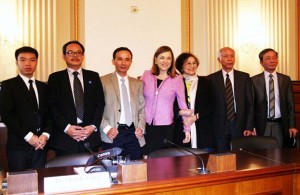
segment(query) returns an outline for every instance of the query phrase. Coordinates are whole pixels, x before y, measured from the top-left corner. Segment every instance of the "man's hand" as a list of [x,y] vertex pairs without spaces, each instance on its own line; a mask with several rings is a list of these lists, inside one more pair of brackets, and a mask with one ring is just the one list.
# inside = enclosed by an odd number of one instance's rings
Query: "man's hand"
[[81,142],[82,133],[81,131],[83,128],[79,126],[71,125],[67,131],[66,133],[75,140],[79,142],[80,140]]
[[289,130],[289,134],[290,138],[295,137],[297,136],[298,130],[295,128],[290,128]]
[[37,135],[33,135],[29,141],[27,142],[35,148],[35,150],[38,150],[36,149],[40,147],[40,141]]
[[137,139],[141,139],[144,135],[143,134],[143,130],[141,128],[137,128],[136,127],[135,134],[137,138]]
[[111,128],[107,133],[108,138],[112,140],[115,139],[118,134],[118,130],[115,128]]
[[250,130],[244,130],[243,135],[246,136],[251,136],[252,135],[252,131]]
[[96,128],[92,125],[88,125],[90,126],[86,126],[82,128],[81,132],[81,136],[80,140],[83,141],[89,137],[95,130]]
[[38,137],[39,141],[39,146],[34,148],[36,149],[34,150],[43,149],[44,149],[44,147],[46,144],[48,140],[48,137],[47,136],[42,134],[43,135],[41,135]]

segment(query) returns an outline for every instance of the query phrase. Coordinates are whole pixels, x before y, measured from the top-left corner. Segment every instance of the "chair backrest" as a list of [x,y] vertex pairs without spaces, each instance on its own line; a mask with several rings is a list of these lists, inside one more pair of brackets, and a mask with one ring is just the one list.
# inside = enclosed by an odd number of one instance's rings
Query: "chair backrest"
[[62,156],[57,157],[52,160],[51,160],[47,162],[45,167],[47,168],[52,167],[72,166],[81,166],[85,165],[87,161],[91,155],[90,153],[77,153],[79,154],[74,154]]
[[8,170],[8,166],[6,152],[7,135],[7,127],[2,123],[0,123],[0,167],[4,168],[4,170]]
[[177,148],[166,148],[168,149],[163,149],[156,151],[152,152],[149,154],[148,155],[148,159],[156,158],[169,157],[176,156],[193,155],[193,154],[185,150],[186,149],[193,152],[194,153],[198,154],[202,154],[207,153],[205,150],[189,148],[185,148],[181,149]]
[[279,145],[277,139],[272,137],[264,136],[245,136],[247,137],[242,137],[234,139],[231,142],[231,150],[236,149],[242,148],[243,149],[272,149],[279,148]]

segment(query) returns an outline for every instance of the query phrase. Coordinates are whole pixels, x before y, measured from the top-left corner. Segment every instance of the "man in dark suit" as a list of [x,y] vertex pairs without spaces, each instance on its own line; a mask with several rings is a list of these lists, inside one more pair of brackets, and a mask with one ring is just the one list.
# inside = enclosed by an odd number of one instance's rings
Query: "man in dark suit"
[[290,77],[276,72],[276,68],[278,64],[278,54],[275,50],[268,48],[261,51],[259,55],[260,63],[264,68],[264,72],[254,76],[251,78],[253,87],[254,103],[254,125],[256,132],[255,134],[263,136],[270,136],[275,137],[278,141],[281,147],[285,147],[287,143],[288,138],[295,137],[298,131],[295,127],[295,121],[294,106],[292,90],[291,81]]
[[[101,137],[103,142],[102,146],[103,150],[115,147],[120,147],[124,149],[120,155],[125,156],[130,155],[131,160],[141,159],[141,147],[145,145],[144,133],[145,127],[145,116],[144,107],[145,105],[143,93],[143,83],[139,80],[128,76],[127,74],[132,62],[132,53],[127,47],[119,47],[113,53],[112,63],[115,67],[115,72],[101,77],[101,80],[103,84],[106,106],[104,111],[103,118],[100,129],[101,129]],[[128,106],[126,110],[126,101]]]
[[76,153],[85,152],[87,151],[84,145],[85,141],[89,143],[92,150],[97,151],[101,143],[98,129],[101,121],[105,103],[102,85],[100,79],[99,74],[95,72],[83,69],[81,66],[84,59],[84,54],[85,50],[83,45],[77,41],[70,41],[63,46],[63,58],[66,62],[68,69],[53,73],[49,76],[48,83],[48,104],[53,125],[53,134],[50,145],[55,151],[57,156]]
[[46,157],[46,153],[45,148],[51,132],[51,128],[50,121],[47,115],[46,88],[46,84],[35,79],[34,77],[34,73],[37,67],[38,53],[36,49],[27,46],[19,48],[15,52],[16,64],[19,70],[19,75],[15,77],[2,82],[0,103],[2,120],[8,128],[7,153],[9,171],[22,171],[27,169],[40,168],[45,167]]
[[216,140],[216,148],[218,152],[223,152],[229,150],[231,140],[243,136],[248,136],[252,134],[253,124],[253,107],[252,88],[249,74],[239,71],[233,69],[235,61],[235,51],[227,46],[219,50],[217,59],[222,66],[222,70],[216,72],[208,76],[210,83],[210,91],[211,103],[213,107],[213,126],[214,136]]

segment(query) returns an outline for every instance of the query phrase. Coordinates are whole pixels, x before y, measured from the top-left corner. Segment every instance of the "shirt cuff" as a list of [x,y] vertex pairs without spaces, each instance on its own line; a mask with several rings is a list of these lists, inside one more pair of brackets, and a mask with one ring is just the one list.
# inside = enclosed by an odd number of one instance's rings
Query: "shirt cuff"
[[47,138],[48,141],[50,137],[50,134],[46,132],[43,132],[42,135],[45,135]]
[[106,135],[108,132],[112,127],[109,125],[107,125],[103,130],[103,131]]
[[94,133],[95,132],[97,132],[97,127],[96,126],[92,124],[91,126],[95,127]]
[[33,134],[32,132],[29,132],[24,138],[27,143],[31,138],[32,138]]
[[65,129],[64,131],[66,134],[68,130],[71,125],[69,124],[68,124]]

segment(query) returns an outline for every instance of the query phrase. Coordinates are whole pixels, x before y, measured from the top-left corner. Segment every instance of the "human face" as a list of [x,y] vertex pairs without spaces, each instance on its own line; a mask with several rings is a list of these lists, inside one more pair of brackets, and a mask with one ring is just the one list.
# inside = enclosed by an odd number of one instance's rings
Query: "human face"
[[67,52],[64,56],[63,54],[63,59],[65,60],[68,67],[74,70],[78,70],[81,66],[84,59],[84,54],[81,52],[83,52],[80,46],[81,45],[75,44],[71,44],[67,46],[66,51]]
[[129,51],[125,50],[120,50],[122,51],[117,52],[115,57],[116,58],[112,60],[112,62],[115,67],[116,71],[120,76],[125,77],[127,75],[127,71],[128,71],[131,65],[132,61],[132,57]]
[[263,56],[263,58],[261,62],[260,63],[264,68],[264,70],[270,73],[273,73],[275,71],[278,64],[278,59],[275,52],[274,51],[270,51],[266,53]]
[[35,54],[33,53],[20,53],[17,59],[16,64],[19,69],[20,74],[28,78],[32,78],[37,66],[37,59]]
[[220,62],[224,71],[228,72],[232,70],[235,62],[235,51],[230,48],[223,48],[221,54],[222,55],[218,57],[219,64]]
[[159,69],[159,72],[162,73],[167,73],[170,67],[171,67],[172,61],[172,54],[169,50],[168,52],[165,52],[160,54],[155,58],[155,62],[157,65]]
[[197,67],[198,69],[198,64],[195,58],[194,57],[190,57],[184,62],[183,69],[183,73],[187,75],[193,76],[196,75]]

